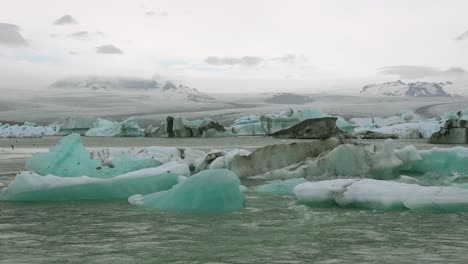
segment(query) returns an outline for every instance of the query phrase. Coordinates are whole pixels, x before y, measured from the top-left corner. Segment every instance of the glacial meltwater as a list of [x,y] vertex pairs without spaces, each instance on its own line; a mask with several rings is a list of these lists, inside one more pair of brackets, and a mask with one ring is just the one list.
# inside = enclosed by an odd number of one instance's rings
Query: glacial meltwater
[[[125,200],[109,201],[16,202],[0,201],[0,263],[216,263],[468,263],[468,213],[436,213],[407,210],[375,210],[334,207],[322,208],[299,204],[293,195],[277,195],[255,191],[262,181],[241,179],[242,183],[250,189],[244,194],[244,207],[237,211],[219,214],[172,212],[132,205]],[[124,139],[120,138],[104,140],[89,138],[84,140],[86,147],[90,149],[106,146],[123,147],[161,145],[207,148],[239,146],[248,150],[279,141],[268,138],[216,139],[214,147],[209,139],[181,140],[177,146],[172,140]],[[0,139],[0,184],[5,186],[13,180],[16,172],[24,170],[25,162],[33,152],[44,152],[59,140],[55,138],[34,139],[37,145],[28,144],[28,139]],[[17,141],[15,152],[8,150],[9,141]],[[420,149],[433,147],[416,141],[414,145]],[[398,148],[408,145],[406,141],[395,141]]]

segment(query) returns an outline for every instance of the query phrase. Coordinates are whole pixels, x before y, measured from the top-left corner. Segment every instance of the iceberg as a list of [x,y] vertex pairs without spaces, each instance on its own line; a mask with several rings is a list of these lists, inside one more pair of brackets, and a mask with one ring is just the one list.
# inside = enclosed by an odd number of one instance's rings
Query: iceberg
[[151,208],[174,211],[187,212],[221,213],[235,211],[243,208],[243,197],[240,190],[240,182],[237,176],[233,172],[223,169],[209,170],[198,173],[186,179],[169,190],[145,195],[140,194],[129,197],[128,201],[131,204]]
[[292,195],[294,187],[307,181],[303,178],[294,178],[296,179],[282,180],[276,180],[268,182],[265,184],[256,187],[254,191],[265,193],[281,195]]
[[301,142],[296,142],[288,144],[283,144],[269,145],[264,147],[258,148],[248,155],[235,155],[231,162],[231,170],[241,178],[254,176],[264,174],[272,170],[280,169],[301,162],[307,158],[320,156],[319,155],[323,152],[330,150],[342,144],[340,140],[336,138],[330,138],[325,140]]
[[399,168],[404,164],[395,154],[394,148],[392,140],[387,140],[382,149],[376,152],[370,150],[364,145],[345,144],[339,145],[332,149],[324,150],[320,155],[304,157],[303,160],[298,161],[294,164],[271,170],[260,175],[255,175],[254,179],[275,180],[281,179],[304,178],[312,180],[326,179],[344,177],[365,177],[381,179],[386,179],[398,177]]
[[155,168],[150,168],[134,171],[111,178],[104,179],[85,176],[73,177],[63,177],[51,175],[44,176],[31,172],[23,172],[17,175],[13,181],[6,187],[0,190],[0,200],[15,201],[59,201],[82,200],[99,200],[126,199],[130,196],[136,194],[147,194],[170,189],[173,186],[185,179],[190,173],[187,165],[175,162],[171,162]]
[[406,163],[402,171],[417,174],[436,173],[447,176],[451,175],[455,172],[457,173],[468,174],[468,149],[463,147],[455,147],[453,148],[433,148],[429,150],[420,150],[415,153],[416,149],[404,149],[397,151],[397,155],[401,155],[402,151],[410,152],[414,156],[418,155],[421,158],[416,158]]
[[34,138],[46,136],[51,136],[55,135],[57,131],[53,127],[43,126],[38,126],[34,123],[30,122],[26,122],[22,125],[18,125],[0,124],[0,138]]
[[442,126],[439,121],[433,120],[428,120],[415,123],[409,123],[395,124],[387,126],[384,126],[376,128],[367,128],[365,127],[356,129],[356,132],[361,132],[370,131],[385,134],[391,134],[398,135],[398,138],[407,139],[430,138],[432,135],[440,130]]
[[73,133],[77,133],[83,136],[91,127],[92,129],[96,120],[95,118],[77,117],[69,117],[65,119],[57,122],[52,123],[50,126],[54,127],[58,127],[58,130],[57,135],[68,135]]
[[252,136],[265,135],[265,131],[263,129],[260,118],[261,117],[252,115],[252,116],[241,117],[241,118],[235,120],[231,127],[233,133],[239,136]]
[[357,208],[376,209],[386,210],[407,209],[419,211],[450,212],[463,212],[468,211],[468,190],[454,187],[432,186],[428,187],[420,185],[369,179],[337,179],[332,180],[313,182],[308,182],[297,185],[293,190],[294,193],[299,202],[313,206],[333,206]]
[[137,123],[137,117],[131,117],[121,122],[116,122],[98,118],[95,121],[92,128],[87,131],[84,135],[91,137],[137,137],[144,136],[144,129],[141,129]]
[[102,163],[97,160],[92,159],[90,153],[84,148],[79,134],[70,134],[62,139],[57,145],[53,147],[46,153],[38,153],[32,156],[26,163],[26,169],[34,172],[40,175],[53,175],[63,177],[71,177],[84,176],[102,178],[107,178],[122,174],[134,170],[152,167],[156,167],[170,160],[164,159],[160,160],[156,159],[126,155],[119,155],[113,159],[107,160]]

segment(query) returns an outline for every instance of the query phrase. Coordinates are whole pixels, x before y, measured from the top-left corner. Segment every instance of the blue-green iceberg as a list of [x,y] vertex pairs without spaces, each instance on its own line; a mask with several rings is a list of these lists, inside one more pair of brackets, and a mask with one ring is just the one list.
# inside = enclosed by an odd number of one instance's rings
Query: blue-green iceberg
[[128,199],[129,203],[140,206],[172,211],[189,212],[218,213],[231,212],[243,208],[243,197],[240,190],[240,182],[237,176],[233,172],[223,169],[216,169],[199,172],[167,191],[158,192],[147,195],[134,195]]
[[56,146],[50,148],[49,152],[35,154],[31,159],[26,162],[26,169],[34,172],[40,175],[51,175],[63,177],[73,177],[84,176],[100,178],[108,178],[128,172],[145,168],[156,167],[162,164],[159,160],[146,158],[148,159],[133,157],[127,155],[123,155],[113,160],[111,167],[104,166],[97,160],[91,159],[90,154],[83,145],[79,134],[70,134],[62,139]]
[[281,195],[288,195],[293,194],[293,188],[299,184],[306,182],[307,181],[303,178],[294,178],[296,179],[282,180],[277,180],[271,181],[267,183],[256,187],[254,191],[265,193]]
[[112,178],[102,179],[85,176],[73,177],[60,177],[52,175],[43,176],[35,173],[26,171],[18,174],[12,182],[6,187],[0,190],[0,200],[15,201],[59,201],[82,200],[99,200],[126,199],[130,196],[136,194],[147,194],[170,189],[184,179],[190,174],[189,167],[185,164],[181,164],[174,161],[155,168],[150,168],[139,170],[116,176]]

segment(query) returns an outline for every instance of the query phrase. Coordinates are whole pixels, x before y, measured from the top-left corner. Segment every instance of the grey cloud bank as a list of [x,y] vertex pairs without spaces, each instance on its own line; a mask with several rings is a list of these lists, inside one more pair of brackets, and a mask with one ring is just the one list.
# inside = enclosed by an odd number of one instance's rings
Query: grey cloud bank
[[20,29],[17,25],[10,24],[6,23],[0,23],[0,45],[10,46],[11,47],[15,47],[28,46],[28,43],[24,37],[19,33]]
[[462,41],[468,38],[468,30],[466,31],[454,38],[454,40],[458,41]]
[[427,77],[431,77],[443,75],[465,75],[467,72],[463,68],[459,67],[453,67],[446,70],[441,70],[437,68],[425,66],[409,65],[402,65],[398,66],[392,66],[382,67],[378,69],[380,74],[389,75],[396,75],[400,77],[398,78],[405,79],[410,79]]
[[96,47],[96,53],[103,54],[123,54],[122,50],[115,46],[111,44],[107,45],[103,45]]
[[65,15],[54,21],[53,25],[65,25],[74,24],[78,24],[77,20],[70,15]]
[[292,63],[297,62],[298,57],[293,54],[287,54],[280,57],[268,58],[264,58],[256,56],[231,57],[226,57],[210,56],[205,59],[205,63],[216,66],[233,66],[237,65],[244,66],[256,66],[268,62]]
[[212,65],[218,66],[222,66],[226,65],[231,66],[237,65],[248,66],[255,66],[260,64],[265,61],[264,60],[263,58],[254,56],[244,56],[239,58],[229,57],[222,57],[210,56],[205,59],[205,63]]
[[96,32],[80,31],[76,31],[78,32],[74,32],[67,35],[68,38],[79,40],[90,40],[101,37],[104,37],[104,33],[100,32]]
[[145,12],[145,15],[149,17],[155,16],[159,16],[163,17],[168,16],[168,12],[164,11],[158,12],[152,11],[149,11]]

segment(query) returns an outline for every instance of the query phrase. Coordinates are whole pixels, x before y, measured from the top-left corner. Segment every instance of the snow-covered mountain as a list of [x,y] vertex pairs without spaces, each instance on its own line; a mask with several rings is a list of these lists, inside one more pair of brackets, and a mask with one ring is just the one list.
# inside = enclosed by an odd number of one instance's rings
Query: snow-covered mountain
[[379,84],[372,84],[364,86],[360,93],[367,95],[380,96],[399,96],[422,97],[448,97],[452,96],[443,89],[453,84],[450,82],[421,82],[405,83],[399,80],[398,81]]
[[170,80],[165,80],[160,78],[156,79],[131,78],[127,77],[119,77],[88,76],[84,77],[75,77],[63,79],[49,85],[53,88],[68,89],[85,89],[97,91],[147,91],[159,95],[163,98],[174,99],[182,99],[194,102],[201,102],[214,101],[214,98],[197,90]]

